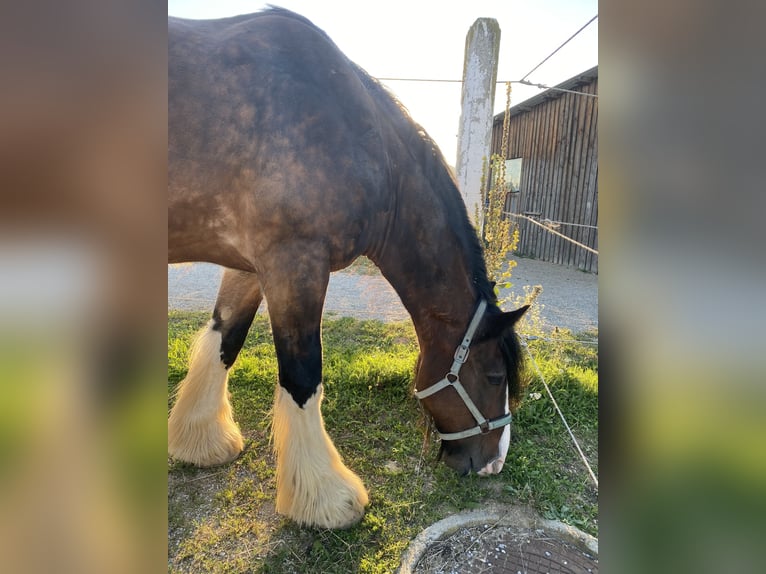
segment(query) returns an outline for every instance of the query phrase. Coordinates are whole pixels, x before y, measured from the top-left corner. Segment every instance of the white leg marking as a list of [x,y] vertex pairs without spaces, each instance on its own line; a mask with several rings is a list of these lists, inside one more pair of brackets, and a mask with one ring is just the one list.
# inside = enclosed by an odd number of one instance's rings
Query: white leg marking
[[188,375],[179,385],[168,422],[168,453],[175,458],[201,466],[211,466],[232,461],[242,450],[244,445],[241,433],[233,419],[227,386],[228,374],[220,358],[222,336],[220,332],[212,330],[212,320],[199,335],[192,348]]
[[[509,447],[510,441],[510,425],[506,425],[503,429],[501,437],[499,441],[498,450],[498,457],[490,462],[477,473],[481,476],[485,476],[493,474],[499,474],[503,468]],[[506,413],[508,413],[508,392],[506,389]]]
[[276,510],[300,524],[328,528],[345,528],[357,523],[363,516],[368,497],[365,487],[359,477],[346,467],[334,445],[325,430],[320,409],[323,389],[321,384],[315,394],[300,409],[287,390],[278,385],[276,392],[272,435],[277,459],[277,483]]

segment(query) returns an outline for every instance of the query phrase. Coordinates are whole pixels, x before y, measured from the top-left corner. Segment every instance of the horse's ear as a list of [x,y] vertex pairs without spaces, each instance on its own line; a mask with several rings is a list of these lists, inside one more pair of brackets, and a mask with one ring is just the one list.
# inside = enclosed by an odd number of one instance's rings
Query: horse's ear
[[486,316],[485,325],[478,338],[478,342],[496,338],[506,331],[511,329],[521,318],[530,306],[525,305],[511,312],[505,312],[495,315]]
[[530,307],[530,305],[525,305],[513,311],[503,313],[502,315],[507,323],[505,330],[515,325],[522,317]]

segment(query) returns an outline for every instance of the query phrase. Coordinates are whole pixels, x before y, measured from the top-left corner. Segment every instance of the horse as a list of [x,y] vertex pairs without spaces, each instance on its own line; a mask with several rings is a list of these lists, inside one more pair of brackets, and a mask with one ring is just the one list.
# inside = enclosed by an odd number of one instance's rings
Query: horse
[[362,519],[369,496],[359,476],[347,468],[325,428],[322,416],[322,311],[330,273],[345,268],[362,255],[369,257],[396,291],[414,323],[420,350],[413,387],[441,438],[440,459],[461,474],[491,475],[501,472],[509,446],[511,414],[520,397],[521,352],[513,327],[528,307],[502,312],[488,276],[481,246],[455,180],[438,147],[388,90],[346,57],[325,33],[302,16],[277,7],[260,12],[217,20],[187,20],[169,17],[168,123],[168,263],[204,261],[225,267],[212,316],[195,341],[186,378],[180,383],[168,421],[168,451],[172,458],[201,466],[220,465],[234,460],[243,450],[243,439],[228,399],[227,374],[236,359],[262,298],[266,298],[278,365],[278,380],[273,407],[272,438],[276,461],[276,510],[301,525],[329,528],[347,528]]

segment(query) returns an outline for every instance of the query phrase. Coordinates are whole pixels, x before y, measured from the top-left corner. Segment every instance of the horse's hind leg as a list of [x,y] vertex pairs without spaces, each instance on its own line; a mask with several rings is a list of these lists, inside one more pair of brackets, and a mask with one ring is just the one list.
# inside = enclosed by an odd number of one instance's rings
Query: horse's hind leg
[[280,261],[274,261],[264,278],[264,289],[268,303],[279,367],[279,385],[276,392],[272,435],[277,461],[277,483],[276,510],[300,524],[329,528],[342,528],[350,526],[362,518],[368,495],[359,477],[346,467],[324,427],[320,408],[323,391],[321,383],[322,357],[320,329],[322,309],[329,273],[321,255],[311,251],[317,247],[307,244],[282,246]]
[[254,274],[226,269],[223,276],[212,319],[199,334],[192,349],[188,374],[178,387],[176,399],[168,421],[168,453],[175,458],[201,466],[211,466],[228,462],[237,457],[243,448],[243,438],[238,426],[233,419],[228,390],[228,371],[241,349],[262,297],[260,285]]

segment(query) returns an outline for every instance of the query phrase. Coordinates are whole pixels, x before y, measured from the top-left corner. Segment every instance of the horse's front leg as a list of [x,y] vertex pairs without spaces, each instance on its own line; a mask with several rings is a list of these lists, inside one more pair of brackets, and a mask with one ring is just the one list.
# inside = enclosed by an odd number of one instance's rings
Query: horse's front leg
[[176,399],[168,421],[168,453],[175,458],[201,466],[210,466],[229,462],[238,456],[244,445],[240,429],[233,419],[228,390],[228,372],[242,347],[262,297],[260,283],[254,274],[226,269],[223,275],[212,319],[197,337],[191,355],[188,374],[178,387]]
[[368,495],[359,477],[346,467],[325,429],[320,409],[323,391],[321,380],[322,362],[321,331],[321,314],[329,276],[329,269],[320,254],[314,253],[315,247],[308,245],[295,245],[268,269],[264,277],[264,287],[271,321],[279,368],[279,385],[276,391],[272,436],[277,463],[277,483],[276,510],[300,524],[329,528],[343,528],[353,525],[361,519],[368,501]]

